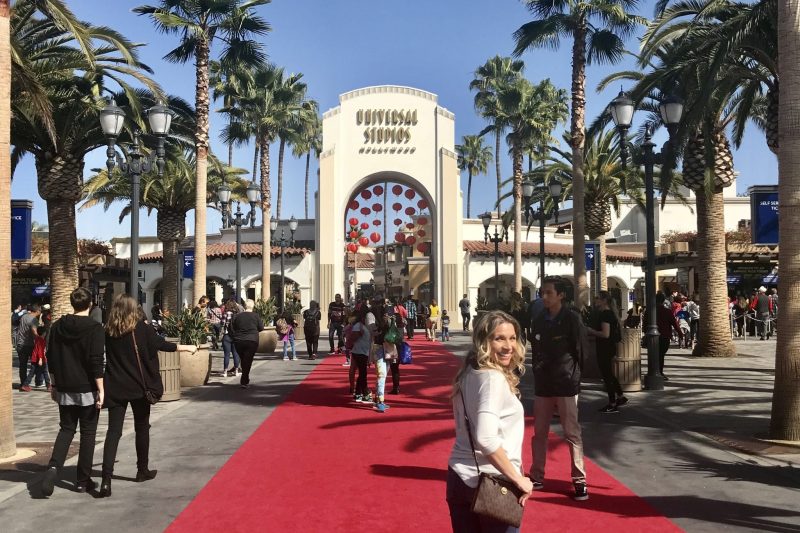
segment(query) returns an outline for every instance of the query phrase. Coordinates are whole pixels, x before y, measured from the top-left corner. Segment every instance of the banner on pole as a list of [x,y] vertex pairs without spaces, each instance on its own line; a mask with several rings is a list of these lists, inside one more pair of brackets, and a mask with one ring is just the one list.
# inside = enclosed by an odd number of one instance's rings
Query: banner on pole
[[748,190],[750,196],[751,216],[751,232],[752,244],[757,245],[778,245],[779,241],[779,211],[778,186],[752,186]]

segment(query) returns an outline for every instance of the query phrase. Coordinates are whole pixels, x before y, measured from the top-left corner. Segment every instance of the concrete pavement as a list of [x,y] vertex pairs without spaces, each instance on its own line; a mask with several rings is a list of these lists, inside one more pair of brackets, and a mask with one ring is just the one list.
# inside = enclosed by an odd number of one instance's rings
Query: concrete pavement
[[[734,359],[693,358],[684,350],[671,349],[665,371],[670,378],[664,391],[629,393],[630,403],[616,415],[597,412],[606,402],[600,383],[586,383],[580,402],[586,455],[687,531],[800,531],[800,469],[800,448],[766,443],[754,437],[768,428],[774,370],[775,341],[736,341],[741,356]],[[138,485],[130,481],[135,473],[132,420],[128,420],[118,456],[112,499],[92,501],[90,496],[70,491],[75,476],[74,459],[70,460],[62,481],[49,501],[38,499],[38,480],[43,468],[34,460],[25,461],[16,471],[0,469],[0,509],[5,531],[22,532],[46,530],[56,524],[65,532],[113,527],[119,532],[162,531],[232,454],[315,365],[313,361],[284,362],[275,357],[257,360],[253,370],[254,384],[247,392],[238,389],[238,379],[214,377],[206,387],[185,390],[182,401],[157,404],[152,414],[151,467],[160,469],[156,481]],[[45,392],[14,393],[18,442],[42,444],[44,463],[57,430],[57,411]],[[526,410],[532,409],[532,376],[528,372],[521,383]],[[464,354],[470,339],[457,332],[450,344],[456,353]],[[94,457],[98,476],[103,446],[99,444]],[[103,439],[105,415],[97,438]],[[222,368],[217,356],[213,369]]]

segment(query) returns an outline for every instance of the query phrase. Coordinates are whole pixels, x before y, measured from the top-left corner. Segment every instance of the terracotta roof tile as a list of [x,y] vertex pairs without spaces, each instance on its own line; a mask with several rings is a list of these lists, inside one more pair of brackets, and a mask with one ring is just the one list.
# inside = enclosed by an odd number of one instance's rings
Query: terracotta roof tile
[[[235,257],[236,247],[235,243],[215,243],[207,245],[207,259],[222,259],[231,257]],[[261,243],[243,243],[241,247],[243,257],[261,257],[262,247]],[[160,262],[163,258],[163,252],[152,253],[141,255],[139,259],[141,263],[147,263]],[[292,256],[299,255],[304,256],[312,251],[307,248],[286,247],[284,251],[287,256]],[[280,257],[280,246],[272,246],[269,254],[273,257]]]
[[[463,241],[463,248],[464,250],[474,255],[494,255],[494,244],[481,241]],[[545,242],[545,256],[568,257],[572,257],[572,244],[567,244],[551,243]],[[614,260],[633,261],[642,260],[643,254],[635,252],[625,251],[615,251],[612,247],[607,247],[607,257]],[[522,257],[538,256],[539,252],[539,243],[522,242]],[[512,256],[514,252],[514,242],[503,242],[499,246],[499,254],[505,256]]]

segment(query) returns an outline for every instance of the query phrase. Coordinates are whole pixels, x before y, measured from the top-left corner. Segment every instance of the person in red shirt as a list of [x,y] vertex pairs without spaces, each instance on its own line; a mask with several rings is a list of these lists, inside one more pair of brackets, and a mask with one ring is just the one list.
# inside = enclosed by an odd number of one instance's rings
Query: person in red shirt
[[[671,307],[665,307],[666,297],[664,293],[659,292],[656,297],[656,320],[659,333],[659,365],[658,372],[665,381],[670,381],[668,377],[663,374],[665,356],[670,346],[672,337],[673,328],[680,336],[681,334],[677,318],[673,313]],[[645,324],[648,324],[648,314],[650,310],[645,310]]]

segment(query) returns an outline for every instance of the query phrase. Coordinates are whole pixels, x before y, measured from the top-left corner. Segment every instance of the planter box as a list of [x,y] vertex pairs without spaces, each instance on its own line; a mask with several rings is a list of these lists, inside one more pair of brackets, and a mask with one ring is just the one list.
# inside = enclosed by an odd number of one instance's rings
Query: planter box
[[296,314],[292,316],[294,320],[298,325],[294,332],[295,338],[297,340],[301,340],[305,339],[305,336],[303,326],[302,327],[303,321],[302,314]]
[[173,401],[181,399],[181,378],[180,355],[178,352],[166,352],[158,351],[159,369],[164,390],[161,401]]
[[622,340],[617,346],[617,356],[614,360],[613,371],[619,382],[621,387],[624,392],[637,392],[642,390],[641,367],[641,360],[640,329],[624,328],[621,330]]
[[200,386],[206,384],[209,378],[211,369],[211,356],[209,348],[210,344],[203,344],[198,347],[197,351],[193,354],[187,351],[179,350],[180,358],[181,387],[191,387]]
[[259,333],[259,341],[256,353],[261,354],[270,354],[275,353],[278,341],[278,337],[274,326],[269,326]]

